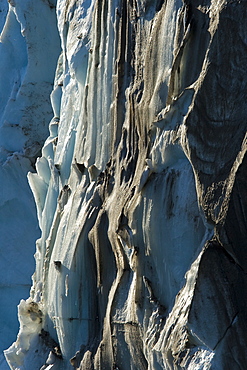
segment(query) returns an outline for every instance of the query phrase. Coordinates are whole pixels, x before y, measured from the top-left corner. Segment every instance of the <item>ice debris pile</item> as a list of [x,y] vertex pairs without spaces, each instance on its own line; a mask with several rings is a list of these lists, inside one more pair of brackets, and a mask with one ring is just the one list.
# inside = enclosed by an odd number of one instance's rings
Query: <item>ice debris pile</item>
[[[36,172],[29,172],[28,179],[35,199],[41,236],[36,243],[36,266],[30,297],[19,305],[20,330],[16,342],[4,352],[11,369],[124,369],[246,369],[246,277],[247,263],[246,240],[246,144],[247,82],[246,78],[247,10],[245,1],[211,0],[138,0],[134,1],[116,0],[58,0],[56,5],[57,21],[62,50],[58,61],[51,100],[54,116],[50,122],[49,135],[36,162]],[[32,3],[35,10],[52,2],[42,0]],[[42,61],[48,60],[49,50],[43,47]],[[10,4],[10,11],[15,12],[17,1]],[[32,19],[31,10],[19,5]],[[47,76],[40,73],[40,83]],[[34,46],[41,42],[34,37]]]

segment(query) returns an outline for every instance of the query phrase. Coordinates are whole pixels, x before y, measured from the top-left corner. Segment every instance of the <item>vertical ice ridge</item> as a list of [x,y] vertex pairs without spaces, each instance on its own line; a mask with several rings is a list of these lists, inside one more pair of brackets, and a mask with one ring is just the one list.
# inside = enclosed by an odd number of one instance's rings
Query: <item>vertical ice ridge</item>
[[[42,313],[42,324],[35,327],[33,343],[20,361],[22,367],[33,368],[31,357],[35,350],[41,368],[68,369],[72,366],[77,369],[202,369],[234,367],[236,360],[244,369],[247,361],[242,357],[246,343],[246,311],[244,307],[246,284],[246,265],[245,188],[246,150],[245,103],[246,85],[241,76],[245,72],[246,30],[244,26],[245,2],[168,0],[164,1],[85,0],[70,1],[58,0],[57,16],[62,48],[51,98],[55,116],[50,124],[50,134],[43,147],[42,156],[36,163],[37,174],[29,174],[29,180],[35,197],[42,234],[37,242],[36,267],[30,299],[37,304]],[[16,343],[5,353],[13,367],[27,333],[21,330]],[[20,312],[20,322],[24,323],[27,314]],[[226,349],[232,345],[231,353],[225,357]],[[53,341],[44,341],[44,332]]]

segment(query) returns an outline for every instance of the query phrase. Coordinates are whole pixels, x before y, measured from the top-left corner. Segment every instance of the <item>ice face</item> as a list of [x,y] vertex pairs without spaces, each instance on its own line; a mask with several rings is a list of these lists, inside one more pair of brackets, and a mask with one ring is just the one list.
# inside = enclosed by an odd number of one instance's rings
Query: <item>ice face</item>
[[[32,369],[34,364],[43,369],[96,368],[147,369],[201,369],[234,367],[235,361],[246,367],[242,354],[246,346],[245,273],[245,212],[246,126],[237,119],[241,111],[241,122],[245,122],[245,105],[246,85],[238,54],[244,58],[246,34],[244,25],[247,10],[244,3],[211,2],[203,4],[181,1],[70,1],[58,0],[57,5],[57,21],[62,50],[58,60],[51,100],[54,116],[50,122],[48,135],[36,164],[36,173],[30,171],[27,177],[35,199],[41,236],[36,242],[36,267],[29,299],[19,304],[20,329],[16,342],[4,353],[11,368]],[[33,104],[33,98],[39,101],[36,118],[40,115],[47,95],[43,83],[52,72],[34,68],[36,62],[45,66],[54,44],[45,43],[37,47],[36,33],[29,30],[24,15],[31,3],[27,1],[23,6],[10,6],[7,21],[23,35],[27,46],[18,62],[24,67],[22,96],[31,91],[30,81],[41,88],[42,100],[30,94],[24,105]],[[25,161],[34,157],[35,149],[30,143],[37,135],[35,122],[27,142],[22,134],[27,121],[14,128],[12,137],[9,132],[11,120],[5,119],[1,127],[6,143],[3,151],[5,160],[18,138],[19,149],[24,148]],[[55,4],[40,1],[31,14],[34,19],[44,7],[46,17]],[[41,35],[47,34],[42,17],[39,22]],[[28,40],[34,44],[33,54],[29,56]],[[7,25],[2,34],[6,43],[9,30]],[[230,345],[233,350],[226,360],[225,354]],[[235,19],[237,13],[242,22],[228,22]],[[232,38],[226,40],[229,31]],[[229,82],[232,89],[228,95]],[[236,38],[238,47],[232,41]]]
[[[37,2],[27,1],[0,1],[0,67],[1,71],[0,76],[0,180],[1,184],[0,203],[0,264],[1,268],[0,277],[1,294],[0,323],[0,331],[1,339],[0,344],[1,352],[9,346],[14,340],[18,331],[17,306],[21,299],[28,298],[31,285],[31,277],[35,268],[35,262],[33,256],[35,249],[35,242],[40,236],[34,200],[26,177],[29,171],[34,172],[33,166],[37,156],[48,134],[48,123],[53,114],[49,98],[52,88],[57,60],[60,50],[60,43],[55,18],[55,9],[41,1]],[[0,360],[0,369],[9,368],[2,356]]]

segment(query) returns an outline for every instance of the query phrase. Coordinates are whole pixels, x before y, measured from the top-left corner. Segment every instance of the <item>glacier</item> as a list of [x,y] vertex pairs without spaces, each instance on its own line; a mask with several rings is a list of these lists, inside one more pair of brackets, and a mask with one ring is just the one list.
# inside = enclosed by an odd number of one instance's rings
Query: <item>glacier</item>
[[[246,260],[246,147],[246,91],[247,9],[245,0],[69,0],[11,0],[1,2],[0,146],[2,182],[4,189],[0,207],[2,250],[7,250],[11,261],[6,264],[3,252],[1,282],[5,306],[1,313],[2,337],[6,335],[6,341],[2,346],[6,360],[0,358],[0,369],[38,370],[97,369],[200,370],[247,369],[246,344]],[[6,318],[13,323],[18,302],[19,331],[6,325]]]
[[22,1],[10,1],[0,0],[0,153],[0,180],[1,184],[0,205],[0,291],[1,298],[0,313],[0,369],[10,369],[3,357],[3,350],[9,347],[16,337],[18,330],[17,306],[22,298],[28,298],[31,286],[31,277],[35,268],[35,262],[33,256],[35,249],[35,241],[40,237],[40,233],[33,196],[27,180],[27,173],[34,170],[34,164],[49,133],[47,122],[52,118],[53,114],[49,96],[52,90],[57,61],[60,50],[60,40],[57,28],[55,6],[51,8],[42,2]]

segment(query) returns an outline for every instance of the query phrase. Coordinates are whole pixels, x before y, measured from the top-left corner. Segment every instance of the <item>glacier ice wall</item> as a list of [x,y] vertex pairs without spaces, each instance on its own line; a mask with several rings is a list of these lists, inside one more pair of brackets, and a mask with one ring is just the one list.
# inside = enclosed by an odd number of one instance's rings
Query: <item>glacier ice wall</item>
[[[52,116],[52,109],[49,97],[52,90],[57,60],[60,50],[60,41],[57,28],[55,7],[40,1],[10,1],[0,0],[0,149],[0,181],[1,185],[0,200],[0,325],[0,369],[5,368],[2,351],[10,346],[15,339],[18,332],[17,305],[21,298],[28,298],[31,285],[31,276],[35,267],[33,255],[35,251],[35,241],[40,235],[34,200],[27,179],[27,173],[34,170],[33,166],[37,157],[41,152],[41,148],[48,134],[48,123]],[[42,48],[38,46],[40,41]]]
[[36,173],[30,172],[28,178],[36,203],[41,236],[36,243],[36,266],[30,297],[19,305],[20,330],[16,342],[4,353],[12,369],[143,369],[245,369],[247,364],[246,353],[246,204],[246,83],[247,15],[246,1],[218,0],[134,0],[57,0],[57,20],[62,49],[58,62],[51,100],[54,116],[49,125],[50,133],[36,162]]

